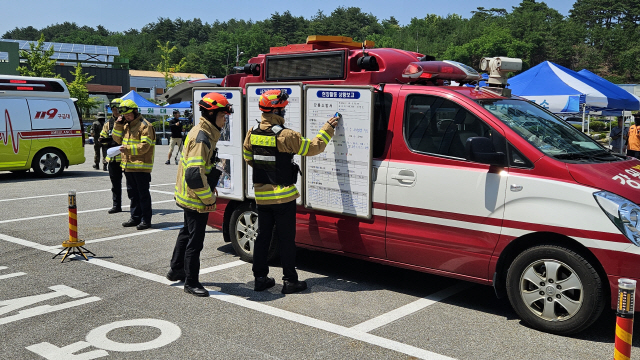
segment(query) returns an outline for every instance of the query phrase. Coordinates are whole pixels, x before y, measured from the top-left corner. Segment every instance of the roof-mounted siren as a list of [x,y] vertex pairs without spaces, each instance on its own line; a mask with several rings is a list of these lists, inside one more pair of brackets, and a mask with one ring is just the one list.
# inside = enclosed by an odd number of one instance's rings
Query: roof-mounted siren
[[414,82],[423,82],[430,81],[435,83],[439,80],[454,80],[462,84],[478,80],[481,78],[478,72],[472,68],[464,64],[452,61],[447,60],[443,61],[427,61],[411,62],[405,69],[402,74],[403,77],[410,79]]
[[482,58],[480,62],[480,69],[488,73],[489,74],[489,78],[487,82],[489,84],[489,88],[499,88],[498,91],[502,96],[509,97],[511,96],[511,90],[506,88],[507,84],[507,75],[509,72],[520,71],[522,68],[522,60],[518,58],[500,57],[492,57],[490,58]]

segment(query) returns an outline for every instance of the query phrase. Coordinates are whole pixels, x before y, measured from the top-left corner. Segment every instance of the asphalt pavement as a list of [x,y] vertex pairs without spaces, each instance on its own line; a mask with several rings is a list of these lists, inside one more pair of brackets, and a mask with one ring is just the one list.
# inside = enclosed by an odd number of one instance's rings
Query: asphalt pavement
[[[108,172],[92,169],[93,146],[86,146],[87,163],[71,167],[59,178],[43,180],[31,173],[17,174],[0,171],[0,335],[3,345],[1,359],[191,359],[195,358],[234,359],[608,359],[614,356],[615,313],[608,309],[598,322],[582,333],[572,336],[557,336],[533,330],[520,321],[506,299],[497,299],[490,287],[309,250],[298,250],[298,267],[301,279],[308,282],[310,290],[285,296],[280,293],[282,272],[276,263],[270,270],[278,285],[264,292],[254,292],[251,265],[240,260],[218,230],[208,228],[201,260],[201,281],[211,293],[210,298],[199,298],[183,293],[182,283],[172,283],[164,278],[184,213],[172,201],[177,165],[164,165],[169,146],[157,146],[152,180],[153,228],[141,231],[120,226],[129,216],[127,212],[109,215],[106,210],[112,206]],[[61,263],[60,258],[52,259],[68,236],[67,192],[77,190],[79,236],[96,256],[87,261],[75,258]],[[633,342],[632,356],[640,356],[638,333]]]

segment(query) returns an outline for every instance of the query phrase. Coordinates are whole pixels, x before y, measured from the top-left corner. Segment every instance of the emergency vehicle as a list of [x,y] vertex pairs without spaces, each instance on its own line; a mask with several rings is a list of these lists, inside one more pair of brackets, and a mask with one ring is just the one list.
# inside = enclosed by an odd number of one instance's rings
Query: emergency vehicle
[[31,169],[39,176],[46,177],[60,176],[69,165],[81,164],[85,162],[84,149],[84,135],[79,111],[62,79],[0,75],[0,171],[22,172]]
[[[482,68],[490,73],[490,87],[461,86],[481,78],[472,67],[449,61],[440,61],[416,52],[386,48],[372,49],[370,43],[354,43],[350,38],[310,36],[307,43],[276,48],[252,59],[243,67],[244,73],[228,75],[221,86],[245,88],[246,84],[280,81],[299,81],[307,84],[376,86],[374,111],[372,219],[365,219],[298,207],[296,243],[299,247],[342,254],[356,258],[493,286],[499,297],[507,296],[519,317],[536,329],[564,335],[582,331],[598,319],[606,306],[616,306],[618,278],[640,279],[640,161],[615,154],[537,104],[509,94],[506,72],[518,69],[517,59],[484,58]],[[220,229],[242,259],[251,262],[258,221],[254,201],[218,200],[217,211],[210,215],[209,225]],[[271,254],[277,254],[277,238],[272,239]],[[453,80],[462,85],[449,86]]]

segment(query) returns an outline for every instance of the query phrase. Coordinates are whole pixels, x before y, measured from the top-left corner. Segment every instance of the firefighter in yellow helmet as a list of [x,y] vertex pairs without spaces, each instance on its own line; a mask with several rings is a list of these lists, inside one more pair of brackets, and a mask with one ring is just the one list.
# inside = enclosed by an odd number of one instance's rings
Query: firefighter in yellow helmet
[[[121,212],[121,201],[122,189],[121,184],[122,180],[121,155],[119,154],[113,157],[106,156],[110,180],[112,185],[111,189],[112,193],[112,199],[113,203],[112,208],[107,211],[110,214]],[[115,125],[115,123],[120,115],[118,111],[118,107],[122,102],[122,98],[116,98],[111,101],[110,106],[113,115],[105,123],[100,134],[99,141],[108,149],[119,145],[113,140],[112,135]]]
[[268,90],[259,97],[259,107],[263,112],[260,124],[248,131],[243,146],[243,158],[253,169],[253,179],[259,223],[259,228],[253,255],[254,291],[262,291],[275,285],[275,279],[267,277],[269,270],[267,261],[274,225],[276,230],[283,272],[283,284],[282,293],[287,294],[305,290],[307,286],[306,281],[299,281],[295,266],[296,200],[299,194],[295,185],[299,171],[298,165],[293,162],[293,155],[312,156],[322,153],[334,134],[334,129],[338,123],[339,117],[330,118],[313,139],[304,138],[300,133],[284,127],[285,108],[288,103],[288,93],[283,90]]
[[127,187],[127,194],[130,201],[130,208],[131,218],[121,225],[125,227],[136,226],[138,230],[150,228],[152,214],[150,189],[151,173],[153,164],[156,136],[152,124],[142,117],[138,110],[137,104],[132,100],[124,100],[119,105],[118,109],[120,116],[116,122],[112,134],[112,139],[120,145],[121,159],[121,166],[124,170]]
[[184,281],[184,291],[195,296],[206,297],[210,294],[199,281],[200,255],[203,245],[208,217],[208,213],[216,210],[216,187],[222,172],[215,168],[216,162],[216,146],[221,131],[233,109],[224,95],[217,93],[209,93],[204,96],[199,105],[202,116],[198,124],[191,129],[187,135],[183,147],[182,158],[179,164],[174,196],[177,205],[184,210],[184,224],[178,235],[170,264],[171,268],[165,278],[173,281]]

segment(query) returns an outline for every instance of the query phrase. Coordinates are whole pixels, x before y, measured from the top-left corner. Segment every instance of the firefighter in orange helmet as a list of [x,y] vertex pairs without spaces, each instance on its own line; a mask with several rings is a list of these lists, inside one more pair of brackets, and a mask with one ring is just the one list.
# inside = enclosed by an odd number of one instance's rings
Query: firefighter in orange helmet
[[166,276],[170,281],[184,281],[184,291],[195,296],[206,297],[210,294],[199,281],[200,255],[203,245],[209,212],[215,211],[217,193],[216,188],[221,172],[215,168],[216,160],[216,146],[222,128],[228,120],[228,116],[233,113],[233,109],[224,95],[217,93],[210,93],[205,95],[199,103],[200,110],[202,115],[198,124],[191,129],[186,137],[183,147],[182,158],[179,165],[174,196],[177,204],[184,210],[184,224],[178,235],[170,264],[171,269]]
[[295,266],[296,199],[300,196],[295,185],[300,168],[293,160],[293,155],[310,156],[320,154],[334,135],[334,130],[338,123],[339,117],[330,118],[313,139],[304,138],[300,133],[284,127],[285,108],[288,103],[288,93],[284,90],[268,90],[259,97],[259,108],[263,112],[260,124],[248,131],[243,146],[243,158],[253,169],[253,179],[259,223],[259,229],[255,244],[253,257],[254,291],[262,291],[275,285],[274,278],[267,277],[269,271],[267,259],[274,226],[277,234],[283,271],[283,284],[282,293],[287,294],[305,290],[307,286],[306,281],[299,281]]

